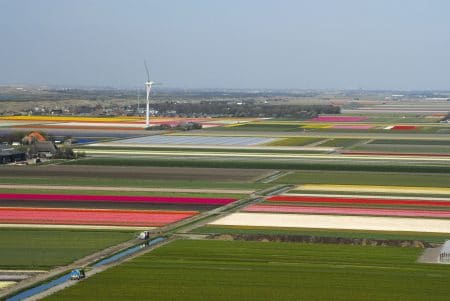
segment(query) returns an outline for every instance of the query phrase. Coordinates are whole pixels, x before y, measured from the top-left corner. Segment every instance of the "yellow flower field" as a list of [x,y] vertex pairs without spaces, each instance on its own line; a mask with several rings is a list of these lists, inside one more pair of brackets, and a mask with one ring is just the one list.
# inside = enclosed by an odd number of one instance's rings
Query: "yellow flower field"
[[0,290],[8,287],[15,284],[17,283],[14,281],[0,281]]
[[415,187],[393,186],[381,186],[359,185],[339,185],[317,184],[304,184],[296,187],[295,190],[306,190],[323,191],[356,192],[365,192],[396,193],[424,194],[429,194],[450,195],[450,188],[436,187]]

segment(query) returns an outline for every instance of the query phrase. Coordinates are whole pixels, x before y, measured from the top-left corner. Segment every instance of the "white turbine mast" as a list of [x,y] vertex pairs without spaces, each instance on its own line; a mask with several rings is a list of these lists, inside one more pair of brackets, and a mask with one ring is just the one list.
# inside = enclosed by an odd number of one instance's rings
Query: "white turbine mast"
[[150,125],[149,114],[149,98],[152,86],[155,83],[151,81],[150,80],[149,71],[145,60],[144,63],[147,75],[147,82],[145,83],[146,89],[146,127],[147,129]]

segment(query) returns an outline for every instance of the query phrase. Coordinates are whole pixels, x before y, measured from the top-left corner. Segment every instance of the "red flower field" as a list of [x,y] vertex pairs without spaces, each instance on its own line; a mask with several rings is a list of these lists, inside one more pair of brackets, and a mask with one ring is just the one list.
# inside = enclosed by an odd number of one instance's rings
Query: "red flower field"
[[356,197],[352,198],[346,197],[328,197],[306,196],[296,196],[278,195],[267,198],[267,201],[272,202],[282,202],[305,203],[310,203],[319,204],[326,203],[353,204],[369,205],[408,206],[415,206],[438,207],[450,207],[450,201],[421,200],[407,199],[392,199],[370,198],[360,198]]
[[161,226],[181,220],[199,213],[194,211],[159,211],[131,210],[116,210],[94,209],[65,209],[21,208],[0,208],[0,223],[23,224],[43,224],[66,225],[102,225],[125,226]]

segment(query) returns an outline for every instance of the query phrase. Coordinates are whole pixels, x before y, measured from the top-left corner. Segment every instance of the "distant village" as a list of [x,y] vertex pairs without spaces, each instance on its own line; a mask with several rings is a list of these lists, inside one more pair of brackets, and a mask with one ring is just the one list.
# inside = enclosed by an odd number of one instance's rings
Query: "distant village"
[[[0,164],[23,164],[23,165],[40,163],[50,159],[74,159],[83,154],[74,153],[71,147],[72,141],[70,138],[63,141],[52,141],[45,133],[34,131],[24,135],[20,133],[12,133],[1,138],[0,149]],[[61,142],[58,145],[57,142]]]

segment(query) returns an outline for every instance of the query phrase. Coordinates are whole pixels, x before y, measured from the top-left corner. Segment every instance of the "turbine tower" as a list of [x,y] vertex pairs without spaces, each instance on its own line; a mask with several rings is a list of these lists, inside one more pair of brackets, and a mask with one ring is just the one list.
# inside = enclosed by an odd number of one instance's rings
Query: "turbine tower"
[[147,82],[145,83],[146,89],[146,128],[147,128],[150,126],[149,121],[149,98],[152,86],[155,83],[151,81],[150,80],[149,71],[145,60],[144,63],[147,75]]

